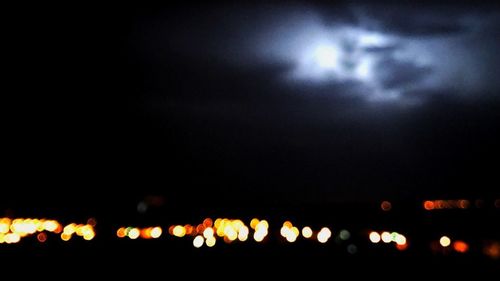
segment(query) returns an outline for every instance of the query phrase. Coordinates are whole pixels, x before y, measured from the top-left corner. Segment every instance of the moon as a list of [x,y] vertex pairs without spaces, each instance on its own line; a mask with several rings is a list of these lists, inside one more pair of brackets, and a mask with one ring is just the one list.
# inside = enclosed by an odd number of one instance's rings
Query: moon
[[315,49],[313,59],[314,59],[317,66],[326,70],[332,70],[338,67],[338,51],[331,45],[320,45]]

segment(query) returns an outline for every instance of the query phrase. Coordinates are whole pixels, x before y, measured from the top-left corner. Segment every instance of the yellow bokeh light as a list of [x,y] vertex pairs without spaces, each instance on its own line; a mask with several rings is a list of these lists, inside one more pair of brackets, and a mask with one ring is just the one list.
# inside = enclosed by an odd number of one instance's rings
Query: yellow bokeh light
[[10,223],[8,223],[0,222],[0,233],[4,234],[9,232],[10,227]]
[[381,237],[380,237],[379,233],[378,233],[374,231],[373,231],[369,234],[369,238],[372,243],[379,243],[381,241]]
[[60,224],[56,221],[52,220],[46,220],[48,221],[44,221],[43,224],[42,223],[44,229],[50,232],[55,232],[59,225]]
[[90,232],[88,232],[83,235],[84,240],[90,241],[91,240],[95,237],[95,233],[92,231]]
[[283,223],[283,227],[284,226],[288,228],[292,228],[293,226],[293,225],[290,221],[286,221]]
[[439,241],[441,246],[444,247],[449,247],[451,244],[451,240],[450,238],[446,236],[442,236]]
[[0,218],[0,225],[3,225],[1,224],[5,225],[10,226],[10,225],[12,221],[10,218]]
[[151,229],[150,236],[155,239],[160,237],[162,235],[162,231],[161,227],[154,227]]
[[260,221],[257,225],[256,228],[262,227],[267,229],[268,227],[269,229],[269,223],[265,220]]
[[313,232],[311,228],[307,226],[302,229],[302,236],[306,238],[311,238],[313,234]]
[[10,226],[10,230],[14,233],[16,233],[22,237],[26,236],[28,234],[32,234],[36,232],[37,230],[37,226],[34,220],[28,219],[15,219]]
[[221,218],[217,218],[214,223],[214,228],[217,228],[215,229],[219,228],[222,221],[222,220]]
[[253,218],[250,223],[250,227],[253,229],[255,229],[258,223],[260,222],[259,219],[255,218]]
[[381,238],[384,243],[388,243],[392,242],[392,235],[388,232],[384,232],[381,234]]
[[178,225],[173,228],[173,235],[177,237],[184,237],[186,233],[186,231],[184,227],[180,225]]
[[75,233],[79,236],[83,236],[83,225],[77,225],[75,228]]
[[231,223],[234,229],[238,230],[239,229],[244,226],[244,224],[241,220],[237,219],[233,221],[231,222],[233,223]]
[[203,245],[204,241],[204,240],[203,236],[199,235],[198,235],[194,238],[193,242],[193,246],[196,248],[200,248]]
[[11,244],[18,243],[20,241],[21,237],[19,234],[15,233],[9,233],[5,235],[4,239],[6,243]]
[[133,228],[128,231],[128,236],[129,238],[135,240],[133,239],[137,239],[140,235],[140,230],[137,228]]
[[225,235],[224,229],[222,226],[221,228],[217,228],[216,232],[217,236],[222,237],[226,236]]
[[62,237],[60,238],[64,241],[69,241],[71,239],[72,235],[67,233],[63,232],[60,237]]
[[64,227],[63,232],[64,233],[70,235],[76,232],[76,224],[74,223],[72,223]]
[[84,225],[79,228],[79,232],[82,233],[78,235],[83,236],[87,236],[85,235],[89,236],[90,234],[94,234],[94,231],[92,226],[90,225]]
[[40,220],[36,219],[34,220],[36,227],[36,231],[39,232],[43,232],[45,230],[44,225],[44,221],[45,221],[44,219]]
[[211,236],[207,238],[205,242],[208,247],[212,247],[216,244],[216,240],[214,236]]

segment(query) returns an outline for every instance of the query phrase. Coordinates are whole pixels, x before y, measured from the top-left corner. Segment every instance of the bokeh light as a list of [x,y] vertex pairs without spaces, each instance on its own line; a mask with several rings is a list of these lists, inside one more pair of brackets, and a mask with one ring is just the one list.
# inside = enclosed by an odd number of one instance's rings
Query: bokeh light
[[466,242],[462,241],[458,240],[460,241],[456,241],[453,243],[453,247],[455,251],[461,253],[465,253],[469,250],[469,246]]
[[388,232],[384,232],[381,234],[381,238],[384,243],[388,243],[392,242],[392,235]]
[[370,231],[369,238],[372,243],[379,243],[381,240],[380,234],[374,231],[372,231],[371,233]]
[[37,236],[37,240],[41,243],[43,243],[47,241],[47,234],[43,232],[39,233]]
[[216,240],[214,236],[209,236],[206,240],[206,242],[205,240],[207,246],[209,247],[213,247],[216,243]]
[[326,243],[329,239],[331,237],[332,233],[329,228],[325,227],[324,227],[318,232],[317,236],[317,240],[321,243]]
[[177,237],[184,237],[186,233],[186,229],[183,227],[185,226],[177,225],[173,228],[173,235]]
[[150,234],[152,238],[156,239],[160,237],[162,235],[162,231],[161,227],[153,227],[151,230]]
[[341,240],[348,240],[351,236],[350,232],[347,230],[344,229],[340,231],[339,236]]
[[196,248],[200,248],[203,245],[204,241],[204,240],[203,236],[199,235],[198,235],[194,238],[193,242],[193,246]]
[[386,212],[391,210],[392,208],[392,203],[389,201],[383,201],[380,206],[383,211],[387,211]]
[[140,234],[140,230],[137,228],[133,228],[128,231],[128,237],[133,240],[138,238]]
[[313,234],[313,232],[311,228],[307,226],[302,229],[302,236],[305,238],[311,238]]
[[439,241],[441,246],[444,247],[449,247],[451,244],[451,240],[450,238],[446,236],[442,236]]

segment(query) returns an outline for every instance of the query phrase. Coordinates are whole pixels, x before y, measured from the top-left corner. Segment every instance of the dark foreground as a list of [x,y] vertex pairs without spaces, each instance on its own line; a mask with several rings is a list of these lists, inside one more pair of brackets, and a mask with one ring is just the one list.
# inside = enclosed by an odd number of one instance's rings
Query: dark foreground
[[[256,279],[264,279],[268,276],[292,277],[296,274],[306,274],[304,277],[325,275],[334,278],[341,275],[358,276],[367,273],[375,278],[397,278],[402,273],[424,277],[473,275],[482,279],[489,274],[500,274],[500,209],[489,203],[495,202],[483,201],[484,205],[475,206],[473,201],[466,209],[452,209],[427,211],[417,205],[394,205],[390,211],[384,211],[371,205],[364,207],[349,206],[321,207],[307,205],[290,208],[270,205],[253,208],[239,208],[203,207],[182,213],[176,212],[176,208],[154,207],[143,213],[112,212],[95,216],[97,221],[95,238],[88,242],[77,236],[66,242],[61,240],[58,234],[48,233],[46,242],[40,243],[35,236],[23,238],[19,244],[0,244],[0,257],[2,265],[38,268],[56,272],[60,269],[87,274],[89,279],[101,270],[118,276],[137,273],[147,276],[171,277],[179,273],[189,279],[229,275],[236,279],[249,275]],[[214,247],[193,247],[194,236],[176,237],[167,231],[172,225],[199,224],[207,217],[216,218],[238,218],[248,225],[252,218],[266,219],[269,224],[269,233],[261,243],[254,241],[251,230],[247,241],[226,243],[219,237]],[[288,220],[300,229],[308,225],[315,231],[327,226],[333,233],[326,243],[320,243],[315,238],[307,239],[300,235],[293,244],[279,234],[283,222]],[[140,239],[118,238],[116,232],[118,228],[128,226],[140,227],[161,226],[163,230],[161,237],[154,239]],[[368,236],[373,231],[380,233],[384,231],[402,233],[407,239],[406,246],[398,249],[396,243],[373,243]],[[450,237],[453,243],[445,248],[439,242],[442,236]],[[458,241],[467,245],[452,244]]]

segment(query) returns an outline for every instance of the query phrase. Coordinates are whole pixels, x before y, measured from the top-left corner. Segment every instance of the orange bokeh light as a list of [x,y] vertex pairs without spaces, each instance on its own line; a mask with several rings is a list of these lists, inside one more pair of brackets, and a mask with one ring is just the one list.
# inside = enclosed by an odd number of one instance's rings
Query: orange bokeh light
[[383,201],[380,206],[383,211],[387,211],[386,212],[391,210],[392,208],[392,203],[388,201]]
[[42,232],[37,235],[37,240],[42,243],[46,242],[47,238],[47,237],[46,233]]
[[462,241],[455,241],[453,244],[453,246],[454,250],[460,253],[465,253],[469,250],[469,246],[466,242]]
[[203,224],[205,228],[212,227],[213,223],[212,219],[210,218],[206,218],[205,220],[204,218]]
[[407,249],[408,248],[408,244],[406,243],[404,244],[396,244],[396,248],[401,251],[403,251]]
[[120,227],[117,231],[116,233],[117,237],[122,238],[124,238],[126,235],[126,231],[124,227]]
[[425,201],[423,205],[425,209],[426,210],[428,211],[433,210],[435,209],[435,205],[433,201]]

